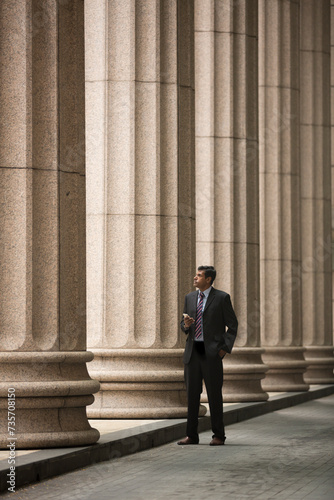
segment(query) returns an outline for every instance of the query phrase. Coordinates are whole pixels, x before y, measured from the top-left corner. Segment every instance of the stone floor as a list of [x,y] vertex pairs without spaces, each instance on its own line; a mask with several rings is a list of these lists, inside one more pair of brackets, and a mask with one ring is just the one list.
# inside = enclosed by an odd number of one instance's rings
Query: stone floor
[[210,447],[211,432],[201,432],[199,446],[178,446],[176,442],[101,463],[19,489],[14,493],[5,493],[4,498],[40,500],[38,499],[90,499],[94,500],[115,499],[121,500],[162,499],[197,499],[201,498],[235,500],[245,499],[270,500],[334,500],[334,394],[228,426],[226,446]]

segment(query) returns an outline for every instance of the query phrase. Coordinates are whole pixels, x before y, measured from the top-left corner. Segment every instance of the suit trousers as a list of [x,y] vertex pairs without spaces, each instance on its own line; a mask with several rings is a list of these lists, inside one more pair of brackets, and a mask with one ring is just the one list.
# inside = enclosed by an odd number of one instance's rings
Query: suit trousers
[[213,435],[224,440],[225,436],[223,418],[222,386],[223,384],[223,368],[222,361],[218,354],[216,357],[208,357],[205,352],[204,342],[198,342],[194,341],[194,345],[189,363],[185,365],[185,378],[188,402],[187,436],[198,442],[198,417],[200,401],[200,397],[202,392],[202,385],[204,380],[207,392],[211,418],[211,423]]

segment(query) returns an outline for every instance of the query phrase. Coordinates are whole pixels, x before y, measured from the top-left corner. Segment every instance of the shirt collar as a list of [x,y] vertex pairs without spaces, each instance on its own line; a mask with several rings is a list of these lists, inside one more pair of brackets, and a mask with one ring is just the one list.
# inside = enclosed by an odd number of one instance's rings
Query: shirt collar
[[[204,294],[206,299],[207,299],[210,292],[212,288],[212,286],[211,286],[203,292]],[[200,294],[200,291],[199,292]]]

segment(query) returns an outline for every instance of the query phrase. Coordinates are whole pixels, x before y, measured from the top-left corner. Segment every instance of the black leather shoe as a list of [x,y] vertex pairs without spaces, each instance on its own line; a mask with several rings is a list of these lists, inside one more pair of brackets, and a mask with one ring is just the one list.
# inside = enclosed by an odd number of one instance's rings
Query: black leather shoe
[[199,440],[195,440],[191,438],[187,437],[182,440],[181,440],[176,444],[181,445],[195,445],[199,443]]

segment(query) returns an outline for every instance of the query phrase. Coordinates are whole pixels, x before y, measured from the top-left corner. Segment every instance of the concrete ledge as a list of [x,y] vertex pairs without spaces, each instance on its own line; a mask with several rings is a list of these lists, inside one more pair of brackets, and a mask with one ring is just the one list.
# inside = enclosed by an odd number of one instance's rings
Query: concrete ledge
[[[185,436],[186,428],[186,419],[172,419],[174,420],[140,421],[132,421],[130,425],[125,423],[123,429],[115,430],[115,423],[121,421],[91,421],[93,426],[99,428],[101,435],[99,442],[93,445],[70,448],[18,451],[16,458],[16,488],[35,482],[40,481],[103,461],[110,460],[169,443]],[[312,386],[308,392],[288,393],[283,393],[271,396],[267,402],[224,404],[224,419],[225,425],[229,425],[312,400],[334,394],[334,385],[324,385],[322,386]],[[8,487],[7,482],[9,470],[7,451],[0,451],[0,491],[6,491]],[[211,429],[210,416],[200,418],[199,427],[200,433]]]

